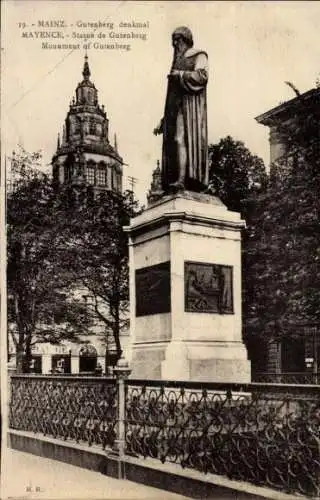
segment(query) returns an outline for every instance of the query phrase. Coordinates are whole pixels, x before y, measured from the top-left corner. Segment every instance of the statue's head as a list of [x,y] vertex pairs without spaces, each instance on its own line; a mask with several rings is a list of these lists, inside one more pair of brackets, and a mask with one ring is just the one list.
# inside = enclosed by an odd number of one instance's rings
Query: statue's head
[[189,49],[193,46],[193,38],[191,30],[187,27],[177,27],[172,34],[172,43],[175,48],[181,41],[185,44],[186,44]]

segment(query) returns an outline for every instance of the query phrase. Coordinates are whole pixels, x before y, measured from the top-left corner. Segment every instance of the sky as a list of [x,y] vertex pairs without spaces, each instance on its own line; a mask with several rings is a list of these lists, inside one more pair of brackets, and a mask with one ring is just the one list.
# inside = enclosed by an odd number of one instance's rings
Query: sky
[[[88,53],[91,77],[99,92],[99,103],[105,105],[109,121],[111,143],[116,132],[119,152],[127,164],[124,168],[125,188],[129,176],[136,178],[135,193],[141,202],[145,202],[145,195],[150,186],[152,172],[161,156],[161,137],[156,137],[151,133],[163,115],[167,77],[172,60],[171,32],[178,26],[186,25],[193,31],[194,47],[206,50],[209,58],[208,111],[209,143],[215,142],[228,135],[244,142],[251,152],[263,158],[267,166],[269,161],[268,129],[255,121],[256,116],[296,96],[284,81],[291,81],[302,93],[314,87],[320,75],[320,47],[318,36],[320,21],[320,2],[303,2],[243,2],[239,1],[219,2],[103,1],[75,1],[4,0],[2,4],[1,29],[2,65],[1,97],[2,153],[9,156],[19,142],[28,151],[43,150],[43,164],[48,168],[69,107],[69,103],[82,76],[86,40],[82,38],[72,39],[72,32],[79,35],[94,33]],[[66,38],[45,40],[36,38],[35,31],[51,31],[38,25],[39,21],[62,20],[67,27],[60,29]],[[117,38],[97,39],[98,33],[132,33],[146,35],[146,39],[125,40]],[[80,50],[42,49],[42,42],[57,43],[80,43]],[[131,50],[93,48],[93,43],[108,43],[131,44]],[[114,23],[113,29],[84,27],[84,23],[99,23]],[[120,23],[149,23],[146,28],[122,28]],[[22,33],[33,33],[33,37],[23,38]]]

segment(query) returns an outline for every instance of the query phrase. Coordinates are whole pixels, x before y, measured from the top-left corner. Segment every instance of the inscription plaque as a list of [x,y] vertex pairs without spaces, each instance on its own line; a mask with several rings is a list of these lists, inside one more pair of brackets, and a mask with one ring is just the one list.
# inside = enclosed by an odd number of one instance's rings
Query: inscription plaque
[[136,270],[135,275],[136,307],[136,317],[162,313],[167,313],[171,311],[170,275],[170,261]]
[[191,262],[185,262],[185,311],[190,312],[228,314],[233,314],[233,268],[229,266],[205,263]]

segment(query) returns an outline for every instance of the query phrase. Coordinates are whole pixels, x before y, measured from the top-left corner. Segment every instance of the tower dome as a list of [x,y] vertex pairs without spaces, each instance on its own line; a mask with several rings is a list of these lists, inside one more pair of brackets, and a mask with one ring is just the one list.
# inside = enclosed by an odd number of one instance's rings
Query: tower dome
[[[76,97],[72,99],[66,117],[61,140],[57,141],[57,150],[52,160],[53,172],[54,179],[59,183],[67,183],[77,187],[89,185],[97,192],[108,189],[122,192],[122,173],[123,161],[116,148],[109,143],[109,121],[104,106],[100,106],[98,100],[98,92],[94,84],[90,79],[91,75],[87,54],[86,54],[82,73],[83,79],[77,86],[75,91]],[[79,168],[79,160],[81,156],[81,168]]]

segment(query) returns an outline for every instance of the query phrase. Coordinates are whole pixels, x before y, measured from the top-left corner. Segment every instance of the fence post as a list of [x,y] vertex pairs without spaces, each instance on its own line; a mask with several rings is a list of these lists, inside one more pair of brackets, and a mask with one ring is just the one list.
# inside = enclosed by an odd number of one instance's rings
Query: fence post
[[117,438],[114,443],[113,451],[114,451],[118,458],[118,478],[122,480],[125,476],[124,458],[125,454],[125,422],[126,404],[125,381],[131,373],[131,370],[128,363],[124,358],[120,358],[117,363],[116,367],[114,368],[114,372],[116,376],[117,382],[117,408],[118,412],[117,419]]

